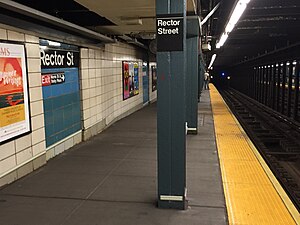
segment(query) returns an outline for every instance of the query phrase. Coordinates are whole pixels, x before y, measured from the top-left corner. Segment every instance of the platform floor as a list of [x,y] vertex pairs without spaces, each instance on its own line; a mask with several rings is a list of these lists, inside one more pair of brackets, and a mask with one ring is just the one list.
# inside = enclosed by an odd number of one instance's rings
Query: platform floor
[[0,190],[0,225],[124,225],[227,225],[226,211],[217,152],[214,134],[214,127],[209,95],[209,91],[204,91],[199,106],[199,135],[187,136],[187,182],[189,205],[188,210],[182,211],[178,210],[158,209],[156,205],[157,194],[156,169],[156,104],[149,106],[116,123],[108,129],[90,140],[77,146],[49,161],[47,165],[25,177],[5,187]]
[[214,86],[211,84],[211,99],[214,116],[215,127],[219,157],[221,166],[223,185],[225,193],[229,222],[230,225],[250,225],[254,224],[263,225],[295,225],[297,220],[300,224],[299,215],[295,208],[289,211],[287,207],[292,207],[292,203],[288,202],[284,203],[281,199],[286,197],[283,191],[276,190],[271,180],[276,178],[270,176],[274,175],[263,167],[268,168],[266,164],[259,154],[256,149],[225,104],[222,98]]

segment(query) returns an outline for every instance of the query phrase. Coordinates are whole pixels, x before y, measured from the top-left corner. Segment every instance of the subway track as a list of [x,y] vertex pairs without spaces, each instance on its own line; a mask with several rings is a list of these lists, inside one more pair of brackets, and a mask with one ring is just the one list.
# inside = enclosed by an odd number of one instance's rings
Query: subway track
[[269,166],[272,171],[295,205],[299,212],[300,210],[300,123],[292,120],[269,108],[241,93],[232,89],[222,89],[220,92],[225,101],[239,121],[258,150]]

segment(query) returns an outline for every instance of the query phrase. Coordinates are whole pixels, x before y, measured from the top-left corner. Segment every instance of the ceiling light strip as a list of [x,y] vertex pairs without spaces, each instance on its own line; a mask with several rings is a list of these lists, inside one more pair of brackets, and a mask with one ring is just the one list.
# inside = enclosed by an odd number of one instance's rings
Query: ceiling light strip
[[213,55],[210,62],[208,69],[210,69],[212,66],[215,60],[217,55],[215,54],[213,54]]
[[228,37],[230,32],[232,31],[239,20],[243,13],[247,7],[247,6],[250,1],[251,0],[239,0],[235,6],[235,7],[227,24],[226,25],[225,30],[221,36],[220,40],[217,42],[216,47],[217,48],[221,48],[224,44],[226,41]]

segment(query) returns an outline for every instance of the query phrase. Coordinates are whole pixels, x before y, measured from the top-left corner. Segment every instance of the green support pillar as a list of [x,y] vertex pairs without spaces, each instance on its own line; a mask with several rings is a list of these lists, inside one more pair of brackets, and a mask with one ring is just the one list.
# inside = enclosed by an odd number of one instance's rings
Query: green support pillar
[[185,111],[185,87],[186,57],[186,0],[166,0],[162,1],[156,1],[157,25],[157,70],[158,78],[157,125],[157,129],[158,169],[158,208],[186,209],[187,205],[186,200],[186,131],[185,124],[186,120]]
[[197,134],[198,128],[198,91],[199,87],[198,80],[198,71],[199,67],[198,65],[199,43],[199,20],[197,16],[194,16],[187,19],[187,64],[186,87],[186,115],[188,134]]

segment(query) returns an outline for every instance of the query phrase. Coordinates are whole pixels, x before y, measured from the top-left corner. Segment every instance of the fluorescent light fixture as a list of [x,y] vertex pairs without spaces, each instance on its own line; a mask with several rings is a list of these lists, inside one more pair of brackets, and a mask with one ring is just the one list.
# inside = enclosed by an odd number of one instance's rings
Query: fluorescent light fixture
[[223,33],[219,41],[216,46],[216,48],[219,48],[223,46],[226,41],[228,37],[228,34],[227,33]]
[[249,0],[239,0],[236,5],[227,24],[226,25],[225,30],[220,39],[217,43],[215,48],[219,48],[223,46],[227,39],[229,34],[234,28],[236,24],[242,15],[246,8],[248,3],[251,1]]
[[245,10],[247,6],[247,4],[245,3],[241,3],[243,2],[239,1],[236,6],[231,16],[229,21],[226,26],[225,31],[226,33],[230,33],[233,29],[238,21]]
[[209,70],[211,68],[215,60],[217,55],[215,54],[214,53],[211,59],[211,61],[208,68]]
[[51,46],[60,47],[61,45],[61,43],[53,41],[48,41],[48,44]]

